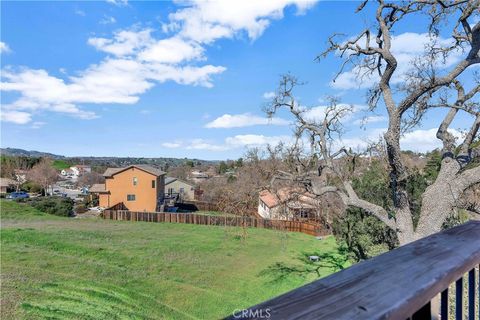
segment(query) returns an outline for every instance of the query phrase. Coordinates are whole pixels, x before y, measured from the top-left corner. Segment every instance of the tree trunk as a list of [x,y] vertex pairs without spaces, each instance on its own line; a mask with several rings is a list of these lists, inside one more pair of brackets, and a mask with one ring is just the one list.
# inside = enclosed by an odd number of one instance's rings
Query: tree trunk
[[442,162],[441,168],[438,176],[434,183],[427,188],[422,197],[422,204],[420,218],[415,233],[415,240],[437,232],[441,231],[444,223],[454,210],[458,199],[464,191],[458,186],[456,178],[457,174],[460,170],[460,164],[455,159],[447,157]]

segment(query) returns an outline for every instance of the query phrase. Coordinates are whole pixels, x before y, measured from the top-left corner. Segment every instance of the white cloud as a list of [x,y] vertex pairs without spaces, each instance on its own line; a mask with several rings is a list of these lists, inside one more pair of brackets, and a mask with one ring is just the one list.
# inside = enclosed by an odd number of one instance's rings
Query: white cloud
[[[407,133],[401,138],[400,143],[402,150],[409,150],[417,152],[425,152],[433,150],[442,147],[442,143],[436,136],[438,128],[433,128],[431,129],[420,129],[411,131]],[[456,138],[458,139],[462,137],[462,135],[460,131],[453,129],[447,130]]]
[[162,64],[151,64],[149,69],[148,76],[152,79],[162,83],[169,80],[186,85],[197,85],[207,87],[213,87],[211,76],[217,74],[223,73],[226,69],[225,67],[219,66],[206,65],[201,67],[188,66],[180,67]]
[[238,135],[231,137],[225,138],[225,144],[232,148],[243,147],[247,147],[260,146],[269,144],[273,145],[277,144],[282,141],[286,142],[292,140],[292,136],[269,136],[250,134],[245,135]]
[[146,61],[152,61],[164,63],[178,63],[184,61],[189,61],[195,59],[199,60],[203,58],[204,48],[192,41],[187,41],[177,37],[172,37],[158,41],[147,48],[139,54],[139,58]]
[[250,134],[238,135],[225,138],[223,143],[216,143],[212,141],[204,139],[195,139],[188,141],[184,141],[166,142],[162,144],[163,147],[170,148],[181,148],[189,150],[225,151],[235,149],[239,149],[248,147],[263,146],[269,144],[273,145],[283,141],[288,142],[292,141],[292,136],[269,136]]
[[107,3],[113,4],[117,6],[124,6],[128,5],[128,0],[106,0]]
[[[271,20],[282,18],[285,7],[293,5],[300,14],[313,5],[316,1],[292,0],[253,2],[193,1],[187,3],[175,12],[169,15],[169,23],[164,25],[164,30],[175,34],[162,39],[154,38],[152,29],[135,29],[117,31],[110,37],[90,37],[87,43],[107,55],[104,59],[70,76],[66,74],[61,78],[50,75],[46,70],[23,68],[2,70],[1,90],[19,93],[19,98],[2,108],[10,112],[17,111],[24,115],[39,110],[44,110],[64,113],[84,119],[96,118],[95,112],[82,110],[78,105],[87,103],[96,104],[116,103],[121,104],[134,104],[140,99],[140,95],[159,83],[173,81],[179,84],[209,87],[213,87],[212,76],[225,72],[225,67],[199,63],[206,60],[206,44],[222,38],[230,38],[245,31],[252,40],[260,36]],[[106,0],[114,5],[128,5],[126,0]]]
[[[394,76],[391,81],[392,84],[397,84],[405,81],[405,76],[407,72],[411,70],[413,60],[422,56],[425,52],[426,47],[434,43],[438,46],[449,46],[453,44],[452,39],[446,39],[441,37],[433,38],[427,33],[415,33],[407,32],[396,36],[392,36],[392,54],[396,57],[398,65]],[[354,67],[349,71],[344,72],[337,77],[336,81],[331,83],[332,88],[347,90],[350,89],[363,89],[371,87],[379,80],[377,72],[370,74],[366,74],[365,70],[359,67]],[[459,61],[462,55],[461,49],[450,53],[444,63],[440,57],[435,65],[439,68],[447,68]]]
[[[401,150],[410,150],[416,152],[427,152],[442,147],[442,143],[436,136],[438,128],[433,128],[429,129],[418,129],[405,133],[400,140]],[[343,147],[351,148],[354,150],[363,150],[368,146],[370,142],[375,142],[379,140],[387,130],[386,128],[380,128],[378,129],[368,130],[365,135],[357,135],[354,137],[345,137],[335,142],[334,144],[336,148]],[[453,129],[448,130],[455,138],[459,139],[463,136],[460,131]]]
[[256,116],[249,113],[239,114],[235,115],[225,114],[206,124],[205,127],[208,128],[226,128],[245,127],[259,125],[286,125],[289,123],[287,120],[276,118],[269,119],[265,117]]
[[333,142],[333,149],[337,150],[342,147],[351,148],[352,150],[360,152],[364,150],[373,142],[377,142],[381,139],[383,139],[383,135],[387,129],[383,128],[379,128],[375,129],[371,129],[365,132],[356,134],[355,136],[344,136],[338,139]]
[[30,122],[31,120],[31,114],[26,112],[14,111],[6,110],[2,110],[1,114],[1,120],[6,122],[10,122],[18,124],[25,124]]
[[11,50],[8,45],[4,42],[1,42],[0,40],[0,53],[7,53],[11,52]]
[[269,91],[271,92],[266,92],[263,94],[263,98],[266,99],[271,99],[275,97],[275,92]]
[[163,143],[162,142],[162,146],[168,148],[179,148],[183,145],[181,143],[167,142]]
[[116,23],[116,19],[112,16],[109,16],[105,15],[99,23],[102,24],[106,25],[107,24],[112,24]]
[[74,13],[77,15],[82,16],[86,16],[85,12],[84,11],[79,9],[75,9]]
[[84,119],[91,119],[96,117],[94,113],[82,111],[76,104],[88,103],[101,104],[109,103],[134,104],[139,100],[139,95],[145,92],[153,86],[155,82],[162,83],[166,81],[174,81],[180,84],[191,85],[198,85],[208,87],[212,86],[212,75],[222,73],[225,69],[224,67],[208,65],[198,67],[194,66],[179,66],[157,63],[147,63],[128,57],[118,57],[116,58],[107,58],[98,64],[91,66],[66,80],[49,75],[46,70],[21,69],[15,72],[11,70],[3,70],[2,77],[1,91],[20,92],[20,98],[3,108],[26,112],[40,109],[65,113]]
[[88,39],[88,43],[97,49],[97,50],[112,54],[116,56],[120,56],[131,55],[135,53],[140,49],[152,44],[154,40],[151,36],[152,29],[145,29],[140,31],[128,30],[123,30],[115,32],[112,39],[102,38],[93,37]]
[[[287,144],[293,143],[293,137],[288,135],[270,136],[251,134],[237,135],[225,138],[223,142],[220,143],[204,139],[196,139],[185,141],[166,142],[161,145],[167,148],[179,148],[189,150],[223,151],[253,147],[260,147],[268,144],[273,145],[283,142]],[[442,147],[442,142],[436,138],[437,127],[430,129],[419,129],[406,133],[400,140],[402,150],[409,150],[422,153]],[[362,152],[373,142],[378,142],[383,136],[387,129],[385,128],[371,129],[363,134],[357,134],[354,136],[343,137],[333,141],[332,150],[337,150],[342,147],[350,148],[355,151]],[[457,139],[462,137],[461,132],[452,128],[449,132],[453,134]]]
[[[328,106],[326,105],[319,106],[310,108],[306,108],[304,114],[304,118],[309,121],[323,121],[325,117]],[[368,107],[363,105],[354,104],[348,105],[350,104],[338,104],[337,107],[351,107],[352,111],[344,113],[342,118],[342,122],[346,122],[350,121],[354,114],[362,111],[367,110]]]
[[202,139],[195,139],[185,146],[185,149],[190,150],[197,150],[218,151],[224,151],[229,149],[226,145],[218,145],[206,140]]
[[361,119],[358,119],[353,122],[354,124],[359,125],[366,125],[372,123],[383,122],[387,120],[387,118],[383,116],[374,115],[372,116],[367,116]]
[[317,1],[293,0],[261,1],[211,1],[195,0],[190,2],[191,6],[187,7],[169,15],[170,22],[163,27],[164,31],[178,31],[181,36],[201,43],[210,43],[220,38],[231,38],[241,31],[245,31],[251,40],[258,38],[269,25],[272,20],[282,19],[283,15],[283,10],[288,6],[295,6],[298,13],[303,13],[309,8],[314,5]]
[[31,128],[34,129],[39,129],[45,125],[46,123],[47,122],[36,121],[34,123],[33,121]]

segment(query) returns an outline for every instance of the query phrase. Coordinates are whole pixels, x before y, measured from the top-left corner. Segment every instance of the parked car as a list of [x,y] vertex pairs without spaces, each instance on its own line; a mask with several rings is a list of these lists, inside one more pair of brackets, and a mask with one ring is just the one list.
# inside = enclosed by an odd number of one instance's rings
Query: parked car
[[29,194],[23,191],[18,191],[20,192],[13,192],[7,195],[6,198],[9,199],[16,199],[29,198]]

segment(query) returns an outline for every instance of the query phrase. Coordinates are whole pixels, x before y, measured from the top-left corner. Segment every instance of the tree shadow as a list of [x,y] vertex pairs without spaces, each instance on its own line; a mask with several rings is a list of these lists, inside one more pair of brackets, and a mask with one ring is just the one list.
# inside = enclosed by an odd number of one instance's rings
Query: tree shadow
[[[340,252],[330,252],[326,253],[310,252],[302,252],[296,259],[297,263],[276,262],[260,272],[258,276],[269,278],[271,283],[276,283],[284,281],[293,277],[305,278],[312,275],[316,276],[318,278],[344,269],[345,265],[348,260],[348,257]],[[318,256],[318,261],[313,261],[309,258],[312,256]]]

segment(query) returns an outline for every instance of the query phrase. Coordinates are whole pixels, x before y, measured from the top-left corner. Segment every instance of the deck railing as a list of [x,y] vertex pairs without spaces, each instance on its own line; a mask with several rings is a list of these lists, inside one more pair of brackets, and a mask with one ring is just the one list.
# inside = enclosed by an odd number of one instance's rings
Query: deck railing
[[[480,257],[480,221],[472,221],[460,226],[432,235],[355,265],[349,268],[245,310],[236,310],[226,319],[346,319],[413,319],[467,319],[471,320],[480,318],[479,302],[480,290],[478,285]],[[464,278],[468,278],[468,285],[464,285]],[[454,282],[455,290],[448,289]]]

